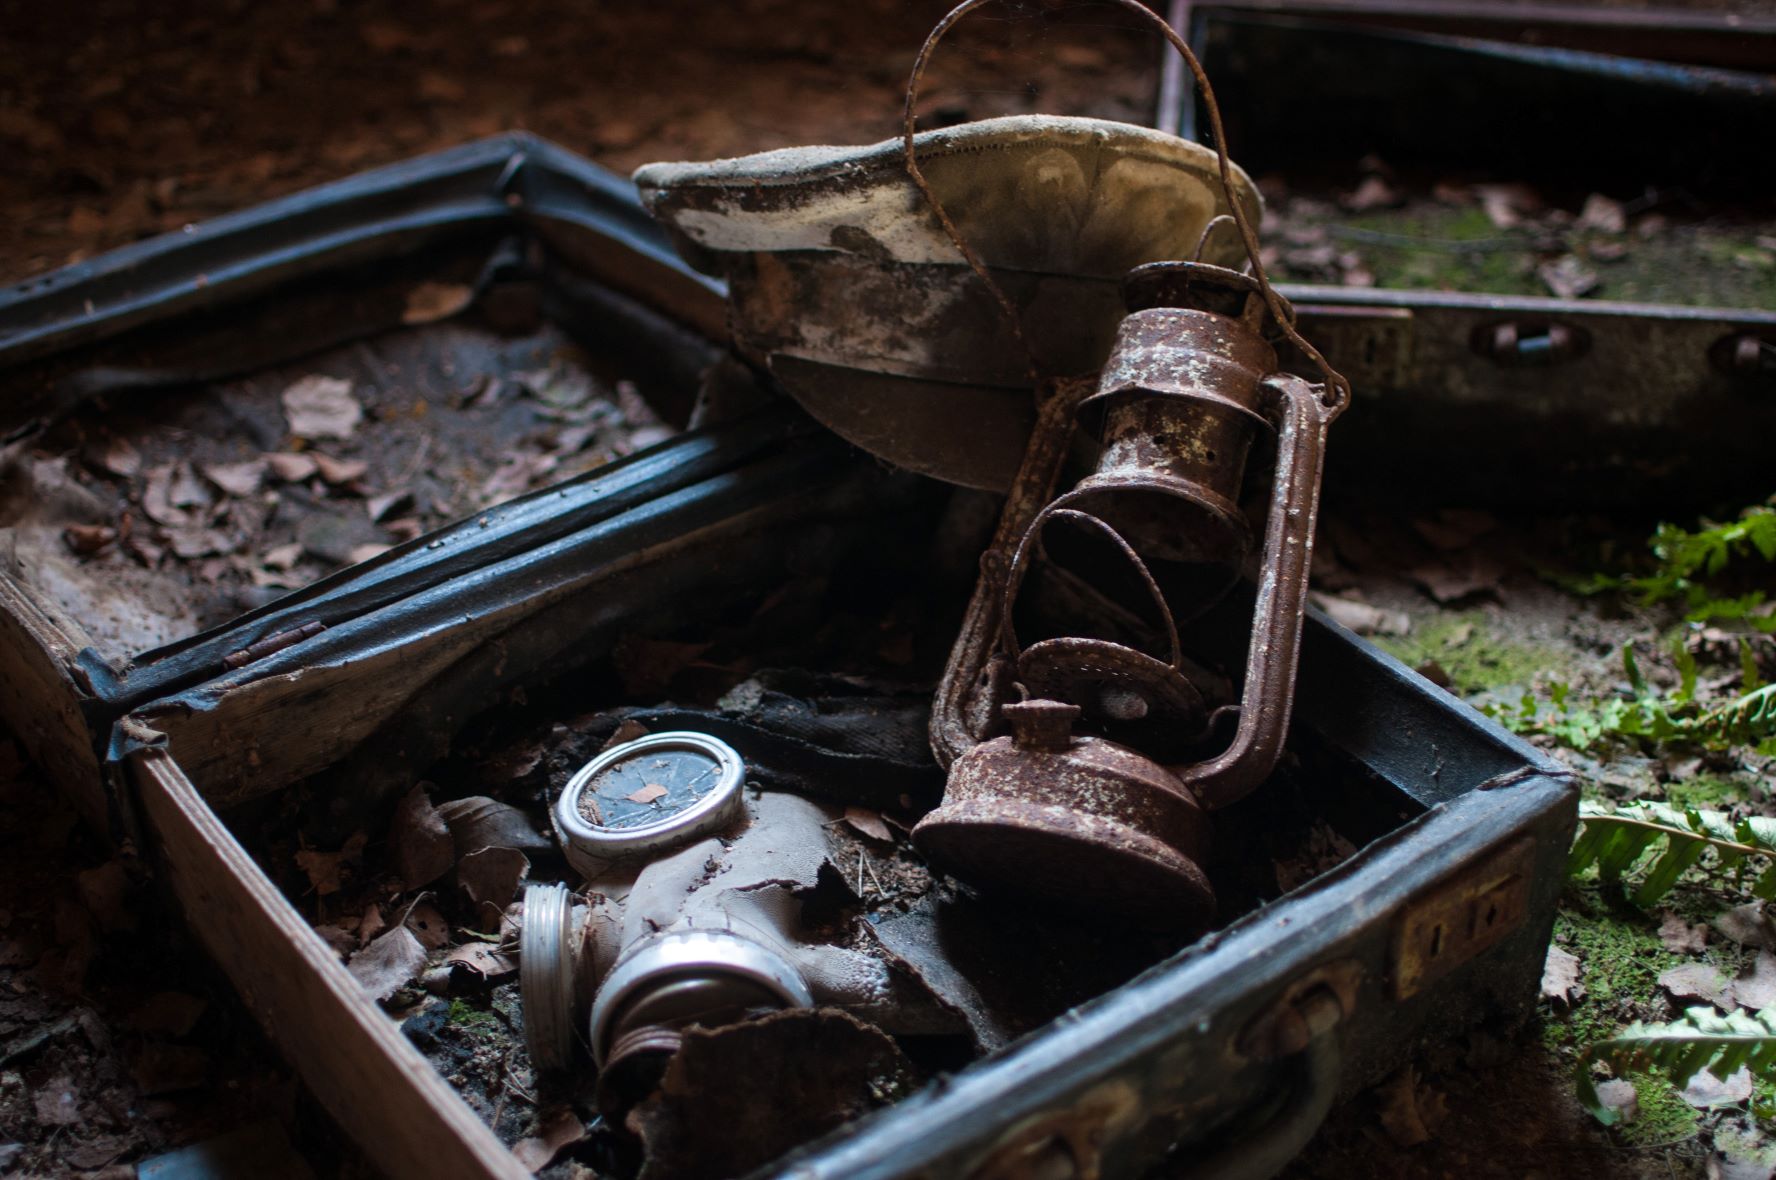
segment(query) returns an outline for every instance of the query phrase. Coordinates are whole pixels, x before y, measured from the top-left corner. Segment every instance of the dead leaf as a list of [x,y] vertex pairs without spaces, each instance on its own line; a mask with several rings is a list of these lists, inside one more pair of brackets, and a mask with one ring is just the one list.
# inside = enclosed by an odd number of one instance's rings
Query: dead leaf
[[1422,1083],[1414,1066],[1408,1065],[1379,1088],[1382,1102],[1380,1120],[1390,1139],[1399,1147],[1411,1147],[1430,1141],[1436,1127],[1447,1114],[1446,1098]]
[[188,510],[192,503],[191,488],[194,483],[198,491],[197,504],[207,508],[208,500],[200,484],[191,476],[189,467],[183,462],[156,466],[147,470],[140,506],[149,518],[162,525],[181,528],[201,524],[203,514]]
[[317,472],[326,483],[336,486],[351,483],[364,477],[368,471],[368,463],[361,460],[346,460],[338,459],[321,452],[309,452]]
[[1599,280],[1598,274],[1575,255],[1569,254],[1549,263],[1545,263],[1537,268],[1537,274],[1553,294],[1562,298],[1575,299],[1588,293],[1597,287]]
[[346,439],[352,436],[363,416],[362,409],[354,395],[352,383],[347,380],[311,374],[300,379],[284,390],[281,398],[291,434],[308,439],[328,438]]
[[260,564],[269,569],[280,571],[287,570],[294,566],[302,555],[303,547],[298,541],[270,548],[260,559]]
[[262,458],[232,463],[205,464],[201,469],[204,476],[223,491],[235,497],[244,498],[255,495],[261,487],[266,471],[266,461]]
[[659,784],[650,783],[629,794],[625,798],[632,802],[645,805],[667,796],[669,792],[667,788]]
[[1497,228],[1508,229],[1521,223],[1524,215],[1538,211],[1542,206],[1541,198],[1534,190],[1522,183],[1475,185],[1473,191],[1479,198],[1488,217]]
[[893,843],[893,835],[879,813],[873,810],[852,806],[846,808],[843,818],[847,825],[866,837],[886,843]]
[[1776,949],[1776,925],[1772,924],[1762,901],[1754,901],[1723,912],[1714,919],[1713,928],[1728,939],[1740,945],[1766,949]]
[[1612,1079],[1598,1083],[1597,1090],[1601,1104],[1607,1109],[1617,1112],[1620,1122],[1625,1124],[1633,1122],[1637,1118],[1639,1113],[1637,1092],[1631,1082],[1621,1079]]
[[393,511],[410,505],[412,501],[412,494],[410,490],[402,490],[371,497],[366,502],[366,511],[372,521],[379,522]]
[[74,1084],[71,1078],[66,1075],[58,1075],[38,1089],[33,1096],[33,1104],[38,1122],[50,1126],[70,1126],[80,1122],[79,1103]]
[[511,848],[486,848],[463,857],[457,864],[458,881],[475,906],[483,929],[496,929],[499,915],[513,899],[521,883],[528,876],[529,860],[523,853]]
[[1724,1010],[1734,1006],[1731,1000],[1732,981],[1723,976],[1713,965],[1705,963],[1688,963],[1669,969],[1658,977],[1657,983],[1678,1001],[1702,1000]]
[[265,458],[270,471],[279,479],[285,482],[299,482],[313,476],[317,470],[317,464],[312,455],[305,453],[282,453],[268,453]]
[[1568,1008],[1583,998],[1586,992],[1581,979],[1581,962],[1578,957],[1555,945],[1551,945],[1545,962],[1541,985],[1541,995]]
[[1623,234],[1627,227],[1625,211],[1621,203],[1599,193],[1592,193],[1586,199],[1579,216],[1577,227],[1581,229],[1590,229],[1609,234]]
[[140,454],[127,438],[113,436],[89,448],[87,455],[88,462],[99,469],[122,478],[128,478],[140,472],[142,462]]
[[1404,196],[1401,191],[1380,176],[1371,175],[1364,178],[1355,191],[1341,198],[1340,202],[1348,211],[1361,212],[1382,208],[1391,208],[1404,203]]
[[1421,564],[1405,571],[1405,575],[1439,603],[1450,603],[1478,593],[1497,590],[1506,573],[1505,567],[1491,556],[1474,550],[1446,555],[1443,560]]
[[429,902],[419,902],[411,907],[403,922],[415,935],[422,945],[429,950],[437,949],[447,944],[450,936],[448,923],[437,907]]
[[344,867],[357,862],[367,841],[366,833],[358,832],[353,835],[338,852],[324,853],[309,849],[298,850],[293,859],[304,870],[316,892],[324,897],[341,889],[341,872]]
[[386,922],[379,906],[374,903],[366,908],[360,920],[357,932],[360,942],[369,942],[379,935],[386,927]]
[[541,834],[522,810],[489,797],[473,796],[440,804],[437,809],[447,825],[460,857],[489,847],[515,848],[528,854],[547,854],[555,848],[552,841]]
[[63,530],[63,540],[71,552],[81,556],[90,556],[100,551],[117,539],[117,530],[108,526],[107,525],[70,525]]
[[1404,612],[1387,610],[1360,601],[1315,592],[1311,596],[1313,603],[1337,623],[1360,635],[1404,635],[1410,631],[1411,617]]
[[644,725],[632,719],[624,719],[600,749],[600,753],[647,736],[650,732]]
[[394,928],[383,934],[352,956],[347,965],[349,971],[373,998],[379,1001],[387,998],[411,981],[427,963],[427,953],[413,932],[404,925]]
[[353,565],[368,561],[389,551],[394,546],[378,542],[371,542],[355,546],[347,553],[347,564]]
[[1760,950],[1755,961],[1734,979],[1731,990],[1731,999],[1737,1006],[1755,1011],[1770,1008],[1776,1008],[1776,955],[1767,950]]
[[1708,927],[1704,924],[1691,925],[1674,912],[1667,910],[1662,913],[1658,934],[1662,944],[1667,950],[1681,954],[1699,953],[1705,949]]
[[1753,1081],[1748,1067],[1743,1066],[1724,1080],[1716,1077],[1710,1070],[1704,1069],[1695,1074],[1681,1091],[1681,1095],[1686,1103],[1700,1109],[1711,1109],[1737,1105],[1751,1099]]
[[584,1140],[588,1136],[585,1124],[572,1109],[562,1107],[540,1117],[538,1134],[522,1139],[513,1148],[513,1154],[526,1170],[536,1172],[548,1166],[566,1148]]
[[446,964],[463,966],[484,978],[496,978],[513,972],[517,967],[516,959],[512,956],[502,952],[492,944],[472,941],[450,951],[445,958]]
[[422,281],[408,292],[401,322],[408,325],[416,325],[432,323],[460,313],[473,302],[473,290],[465,285]]
[[397,806],[390,828],[389,841],[391,862],[405,889],[416,890],[436,880],[450,870],[456,863],[455,847],[444,818],[430,802],[425,783],[412,788]]

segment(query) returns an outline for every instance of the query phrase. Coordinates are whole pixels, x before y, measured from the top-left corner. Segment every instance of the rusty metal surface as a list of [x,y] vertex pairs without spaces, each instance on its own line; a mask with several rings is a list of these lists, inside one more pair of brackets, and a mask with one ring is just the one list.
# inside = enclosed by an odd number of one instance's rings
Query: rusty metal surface
[[1202,929],[1213,919],[1215,898],[1199,862],[1206,839],[1206,817],[1192,796],[1164,766],[1118,743],[1070,733],[1080,708],[1060,702],[1037,700],[1005,705],[1003,712],[1014,732],[972,748],[952,765],[943,803],[915,826],[913,839],[932,861],[982,889],[1009,897],[1038,898],[1062,910],[1096,914],[1121,922],[1170,929]]

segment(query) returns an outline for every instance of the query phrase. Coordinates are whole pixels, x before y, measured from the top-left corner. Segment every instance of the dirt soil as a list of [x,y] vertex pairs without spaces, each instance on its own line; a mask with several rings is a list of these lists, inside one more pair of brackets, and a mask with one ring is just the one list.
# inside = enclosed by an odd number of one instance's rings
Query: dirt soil
[[[79,14],[19,2],[1,9],[0,154],[0,275],[11,281],[320,182],[511,128],[530,128],[621,172],[649,160],[711,157],[810,142],[870,142],[897,133],[898,92],[920,38],[947,4],[868,0],[843,6],[750,0],[713,9],[685,0],[622,8],[459,0],[424,6],[388,0],[154,10],[108,0]],[[79,831],[7,740],[0,745],[0,1173],[129,1176],[144,1158],[271,1114],[312,1153],[327,1140],[284,1070],[189,944],[167,933],[171,910]],[[1588,885],[1568,896],[1556,942],[1583,960],[1586,998],[1544,1002],[1545,1022],[1518,1035],[1483,1029],[1343,1107],[1289,1173],[1294,1176],[1769,1176],[1771,1155],[1760,1117],[1771,1096],[1699,1109],[1652,1082],[1637,1082],[1643,1118],[1623,1131],[1604,1131],[1571,1098],[1568,1066],[1577,1038],[1606,1034],[1637,1015],[1669,1019],[1678,1006],[1645,968],[1714,957],[1737,970],[1742,950],[1721,936],[1700,951],[1668,949],[1657,914],[1629,912]],[[1282,277],[1314,281],[1772,306],[1776,253],[1768,211],[1714,210],[1675,194],[1541,193],[1497,179],[1414,177],[1402,162],[1355,160],[1340,177],[1264,177],[1274,216],[1270,245]],[[1603,566],[1608,542],[1633,547],[1653,522],[1547,523],[1463,517],[1381,523],[1343,514],[1332,504],[1319,585],[1345,620],[1478,704],[1501,706],[1557,681],[1581,692],[1620,690],[1622,641],[1666,638],[1676,621],[1566,595],[1535,576],[1553,558],[1576,572]],[[933,123],[1027,110],[1149,121],[1158,69],[1153,44],[1114,15],[1076,3],[1024,3],[1024,19],[985,18],[961,27],[934,62],[920,110]],[[387,544],[406,515],[365,512],[414,458],[412,434],[369,447],[322,443],[329,458],[368,465],[357,477],[264,482],[308,506],[366,514],[376,527],[331,556],[307,547],[281,572],[256,557],[301,540],[299,531],[259,533],[254,567],[218,571],[222,592],[247,595],[267,573],[308,579],[365,544]],[[1613,798],[1653,795],[1768,814],[1768,764],[1629,749],[1562,754]],[[168,436],[132,476],[105,470],[102,432],[64,437],[52,458],[110,509],[85,523],[115,531],[94,548],[101,560],[134,563],[119,517],[157,468],[186,466],[206,515],[235,496],[202,472],[202,463],[254,462],[253,454],[186,453]],[[481,1086],[494,1123],[525,1104],[504,1064],[470,1038],[452,1047],[466,1084]],[[471,503],[493,471],[464,477],[464,496],[398,510],[425,524]],[[1704,925],[1735,898],[1707,889],[1676,894],[1671,906]],[[509,1020],[509,985],[493,985],[473,1007],[492,1021]],[[296,450],[277,429],[256,450]],[[1728,652],[1714,651],[1712,677],[1729,676]],[[1651,675],[1668,686],[1677,673],[1656,662]],[[318,360],[292,378],[330,370]]]

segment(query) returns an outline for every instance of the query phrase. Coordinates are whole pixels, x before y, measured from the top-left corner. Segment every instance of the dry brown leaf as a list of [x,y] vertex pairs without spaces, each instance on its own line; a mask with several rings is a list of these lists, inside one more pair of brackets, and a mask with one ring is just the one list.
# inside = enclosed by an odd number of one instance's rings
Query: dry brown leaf
[[485,978],[496,978],[510,973],[517,968],[516,959],[491,944],[477,941],[471,941],[450,951],[445,958],[446,964],[462,966]]
[[360,920],[357,933],[360,941],[367,943],[379,935],[387,926],[380,907],[374,903],[366,908]]
[[403,925],[394,928],[381,935],[351,957],[347,965],[348,970],[375,1000],[384,1000],[411,981],[427,963],[427,953],[411,930]]
[[1656,982],[1678,1001],[1702,1000],[1724,1010],[1734,1007],[1731,997],[1734,984],[1709,963],[1687,963],[1667,970],[1659,976]]
[[1740,945],[1766,949],[1776,949],[1776,923],[1772,923],[1762,901],[1754,901],[1723,912],[1714,919],[1713,928],[1725,937]]
[[1576,299],[1595,289],[1599,281],[1598,274],[1575,255],[1568,254],[1552,262],[1544,264],[1537,268],[1537,274],[1552,293],[1562,298]]
[[1740,1007],[1752,1010],[1759,1010],[1776,1007],[1776,957],[1770,950],[1760,950],[1754,962],[1740,973],[1733,981],[1730,995],[1731,1001]]
[[87,556],[97,553],[116,540],[118,534],[116,530],[107,525],[70,525],[63,530],[63,539],[70,551],[78,555]]
[[893,843],[893,835],[879,813],[873,810],[852,806],[846,808],[843,818],[847,825],[866,837],[886,843]]
[[455,848],[444,818],[430,802],[425,783],[412,788],[397,806],[390,828],[389,841],[391,862],[405,889],[415,890],[438,879],[456,864]]
[[33,1104],[38,1122],[48,1126],[71,1126],[81,1121],[77,1092],[72,1079],[66,1075],[58,1075],[37,1089],[33,1096]]
[[266,461],[262,458],[232,463],[204,464],[201,469],[204,476],[223,491],[235,497],[246,498],[256,494],[262,485],[266,471]]
[[659,784],[649,783],[624,797],[631,802],[645,805],[667,796],[669,792],[667,788]]
[[171,527],[184,527],[197,523],[202,518],[175,503],[175,483],[180,482],[177,470],[184,464],[163,464],[146,470],[141,505],[144,513],[155,522]]
[[338,459],[317,451],[309,453],[318,473],[325,482],[335,486],[347,484],[362,478],[368,473],[368,463],[361,460],[348,460]]
[[1658,935],[1663,946],[1674,953],[1687,954],[1699,953],[1705,949],[1708,929],[1706,924],[1691,925],[1674,912],[1667,910],[1662,913]]
[[450,935],[449,924],[437,907],[429,902],[422,901],[412,906],[405,918],[404,924],[412,931],[423,946],[429,950],[441,948],[448,943]]
[[288,570],[295,565],[302,555],[303,547],[298,541],[276,546],[266,551],[260,559],[260,564],[269,569],[280,571]]
[[127,438],[113,436],[94,446],[87,451],[89,463],[101,470],[122,478],[134,477],[141,469],[141,455]]
[[1587,197],[1578,219],[1577,226],[1582,229],[1590,229],[1609,234],[1623,234],[1627,229],[1626,215],[1622,204],[1600,193],[1592,193]]
[[285,482],[299,482],[313,476],[317,470],[317,465],[313,456],[306,453],[279,452],[266,454],[265,458],[270,471],[279,479]]
[[458,854],[465,855],[489,847],[509,847],[528,853],[548,854],[554,850],[553,842],[538,832],[525,812],[509,804],[484,796],[472,796],[439,804],[438,809],[449,830]]
[[319,375],[311,375],[299,379],[283,391],[281,398],[291,435],[309,439],[346,439],[352,436],[363,416],[362,409],[356,398],[351,381]]
[[1705,1109],[1734,1106],[1749,1100],[1752,1094],[1753,1080],[1749,1068],[1743,1066],[1725,1079],[1718,1078],[1708,1069],[1699,1070],[1681,1090],[1681,1096],[1690,1106]]
[[1637,1091],[1631,1082],[1621,1079],[1613,1079],[1598,1083],[1597,1090],[1600,1101],[1605,1108],[1617,1112],[1620,1122],[1625,1124],[1636,1120],[1639,1112]]
[[1545,962],[1541,985],[1541,995],[1564,1006],[1570,1006],[1585,997],[1585,989],[1581,981],[1581,962],[1578,957],[1555,945],[1551,945]]
[[457,866],[458,881],[475,906],[483,928],[496,928],[499,915],[513,899],[521,883],[528,876],[529,860],[523,853],[511,848],[485,848],[460,859]]
[[385,543],[375,542],[369,542],[352,547],[347,556],[347,563],[353,565],[368,561],[389,551],[393,546]]
[[1364,602],[1315,592],[1311,596],[1313,603],[1337,623],[1360,635],[1403,635],[1409,632],[1412,620],[1405,612],[1382,609]]
[[341,888],[341,871],[347,865],[358,862],[367,841],[366,833],[358,832],[353,835],[338,852],[324,853],[309,849],[302,849],[295,854],[296,863],[304,870],[316,892],[323,896],[336,892]]
[[587,1132],[585,1125],[571,1108],[562,1107],[541,1116],[537,1135],[520,1140],[513,1148],[513,1153],[522,1167],[532,1172],[539,1171],[553,1162],[562,1151],[586,1138]]
[[1355,191],[1341,198],[1340,202],[1345,208],[1354,212],[1362,212],[1382,208],[1391,208],[1404,203],[1404,196],[1400,190],[1380,176],[1371,175],[1364,178]]
[[409,506],[413,500],[411,490],[402,490],[371,497],[366,502],[366,510],[372,521],[382,521],[384,517],[397,509]]
[[449,317],[466,309],[473,302],[473,290],[466,285],[441,283],[427,281],[418,284],[409,291],[402,316],[402,323],[409,325],[429,324]]

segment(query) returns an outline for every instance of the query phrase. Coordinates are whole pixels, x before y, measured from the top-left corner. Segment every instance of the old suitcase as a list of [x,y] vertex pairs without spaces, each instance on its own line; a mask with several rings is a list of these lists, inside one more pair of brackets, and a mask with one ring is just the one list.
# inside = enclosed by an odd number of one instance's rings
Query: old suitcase
[[[733,401],[764,404],[674,436],[611,464],[461,515],[470,502],[442,493],[416,536],[369,558],[310,534],[290,542],[338,553],[340,568],[279,596],[237,592],[200,620],[155,605],[169,588],[52,551],[93,495],[15,496],[8,508],[10,558],[0,572],[0,707],[34,754],[112,836],[141,848],[242,996],[342,1126],[393,1176],[518,1176],[525,1170],[369,998],[253,856],[240,818],[296,783],[345,815],[380,813],[476,716],[546,709],[550,692],[605,664],[617,635],[706,621],[806,566],[809,535],[843,558],[849,539],[930,533],[948,494],[930,482],[884,470],[741,378]],[[1255,894],[1231,922],[1001,1050],[763,1169],[792,1176],[1131,1175],[1180,1150],[1203,1175],[1266,1175],[1301,1146],[1334,1100],[1395,1066],[1420,1043],[1482,1019],[1521,1019],[1532,1006],[1574,816],[1575,789],[1555,764],[1350,634],[1318,616],[1309,618],[1290,742],[1298,762],[1228,824],[1325,821],[1360,847],[1353,857],[1284,893]],[[368,389],[391,367],[432,366],[369,406],[366,423],[406,465],[437,466],[401,428],[462,415],[453,446],[487,424],[476,370],[496,380],[541,366],[564,337],[619,365],[668,421],[683,422],[721,348],[719,289],[680,267],[622,182],[548,144],[512,135],[370,174],[126,250],[26,285],[0,302],[0,359],[15,466],[53,460],[45,441],[128,469],[114,425],[149,467],[229,463],[228,443],[254,434],[297,374],[343,364]],[[204,560],[215,495],[167,492],[165,532]],[[1199,649],[1237,667],[1247,606],[1232,600],[1192,625]],[[55,473],[26,467],[40,493]]]

